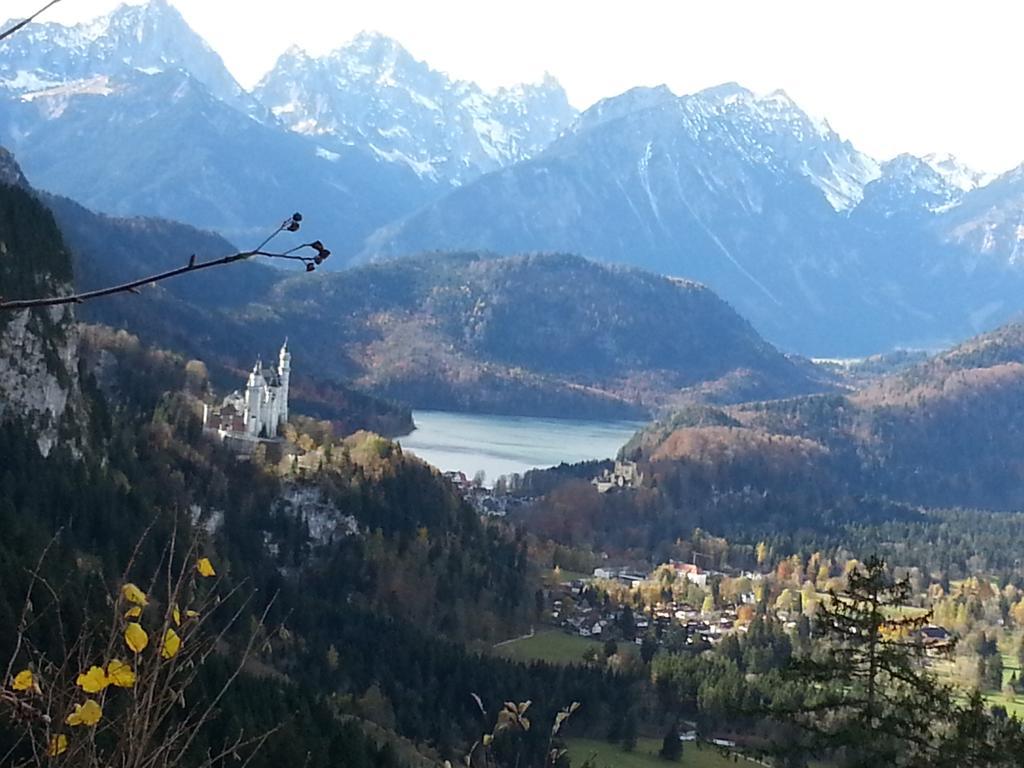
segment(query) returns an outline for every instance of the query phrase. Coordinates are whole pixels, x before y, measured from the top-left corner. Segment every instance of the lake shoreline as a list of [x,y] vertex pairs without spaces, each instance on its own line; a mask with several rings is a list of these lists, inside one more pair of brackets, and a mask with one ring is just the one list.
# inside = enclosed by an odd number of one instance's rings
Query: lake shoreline
[[568,463],[615,458],[619,450],[645,422],[637,421],[587,420],[415,410],[412,415],[416,430],[397,440],[402,448],[444,471],[461,471],[469,478],[481,471],[490,482],[500,476]]

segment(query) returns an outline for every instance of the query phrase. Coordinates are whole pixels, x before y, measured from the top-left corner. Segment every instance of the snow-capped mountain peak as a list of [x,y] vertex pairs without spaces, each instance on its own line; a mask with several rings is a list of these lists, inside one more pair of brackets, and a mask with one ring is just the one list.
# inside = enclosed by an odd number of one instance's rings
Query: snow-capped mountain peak
[[620,95],[597,103],[580,116],[573,128],[574,134],[593,129],[610,121],[644,113],[637,123],[666,120],[711,152],[723,151],[743,158],[754,166],[764,166],[781,175],[796,173],[807,178],[834,210],[845,212],[855,207],[862,197],[864,186],[879,176],[881,170],[874,159],[858,151],[834,131],[826,121],[812,118],[781,89],[762,96],[732,81],[707,88],[690,95],[677,96],[666,86],[634,88]]
[[395,40],[376,32],[363,32],[325,56],[315,57],[298,50],[288,50],[255,88],[256,97],[293,131],[349,144],[366,144],[383,160],[406,164],[421,176],[458,185],[484,173],[534,155],[549,144],[576,116],[559,84],[549,75],[538,84],[519,85],[486,92],[473,82],[455,80],[416,59]]
[[928,153],[920,159],[946,180],[948,184],[964,192],[983,186],[993,179],[993,175],[980,172],[970,168],[950,153]]
[[771,147],[777,159],[807,177],[836,211],[849,211],[861,201],[864,186],[880,176],[880,167],[874,159],[856,150],[848,141],[844,141],[825,120],[812,117],[780,88],[761,97],[735,84],[701,91],[697,97],[718,99],[724,110],[747,134],[746,138],[753,144]]
[[23,94],[102,76],[120,76],[134,69],[150,73],[166,69],[185,69],[218,98],[250,114],[261,111],[228,71],[220,57],[188,24],[177,9],[166,0],[150,0],[142,5],[121,5],[108,15],[71,26],[53,22],[33,23],[7,41],[0,51],[0,88]]

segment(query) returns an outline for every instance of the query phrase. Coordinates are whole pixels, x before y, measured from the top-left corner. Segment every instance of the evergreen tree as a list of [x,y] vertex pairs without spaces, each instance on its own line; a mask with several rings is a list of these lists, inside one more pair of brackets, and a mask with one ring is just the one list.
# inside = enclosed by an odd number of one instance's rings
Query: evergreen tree
[[[824,639],[812,656],[795,663],[789,673],[806,685],[806,695],[800,703],[775,708],[784,719],[799,724],[809,738],[805,745],[817,753],[842,751],[847,757],[845,764],[855,768],[883,765],[919,768],[941,766],[1010,766],[1017,757],[1012,746],[1019,737],[1020,727],[1006,728],[997,724],[974,699],[967,707],[958,705],[954,690],[937,682],[924,666],[924,649],[915,631],[928,622],[930,615],[908,617],[900,611],[912,595],[908,580],[894,580],[881,560],[873,557],[849,572],[846,590],[840,594],[833,591],[819,608],[818,630]],[[793,754],[791,743],[779,751]],[[975,755],[985,755],[982,762],[973,761]],[[971,746],[971,739],[980,739],[979,746]]]
[[660,758],[670,761],[677,761],[681,758],[683,750],[677,723],[673,722],[672,726],[668,730],[664,736],[659,754]]
[[649,634],[643,637],[640,649],[641,660],[646,664],[649,664],[652,660],[657,652],[658,646],[657,640]]
[[625,751],[630,752],[635,749],[637,742],[637,720],[634,712],[631,709],[627,714],[623,722],[621,734],[621,740],[622,746]]

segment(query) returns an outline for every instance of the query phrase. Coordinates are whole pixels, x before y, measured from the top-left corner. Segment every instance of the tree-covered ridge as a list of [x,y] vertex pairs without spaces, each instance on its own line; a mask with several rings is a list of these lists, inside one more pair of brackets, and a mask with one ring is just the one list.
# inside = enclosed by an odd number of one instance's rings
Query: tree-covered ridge
[[[623,452],[655,461],[677,459],[716,464],[722,469],[732,461],[734,473],[742,454],[756,441],[761,472],[793,473],[820,488],[827,484],[847,492],[885,494],[911,503],[1016,508],[1022,501],[1019,465],[1024,427],[1024,332],[1021,325],[1011,325],[972,340],[902,371],[882,378],[850,394],[824,394],[740,405],[702,412],[683,412],[636,435]],[[806,446],[803,464],[788,464],[786,445]]]
[[0,183],[0,238],[2,238],[4,259],[0,262],[0,288],[5,299],[30,298],[39,293],[69,283],[72,276],[70,255],[51,212],[25,188]]
[[[84,304],[79,311],[82,319],[129,330],[146,343],[204,359],[217,386],[229,390],[237,386],[258,355],[266,354],[265,339],[231,318],[225,311],[257,300],[287,274],[263,263],[247,260],[224,270],[211,270],[198,279],[188,275],[145,287],[141,296],[122,295]],[[52,195],[40,195],[40,199],[53,211],[73,255],[76,290],[89,290],[181,266],[193,253],[200,259],[212,259],[236,252],[236,248],[221,237],[183,224],[152,218],[118,218],[95,213],[70,200]],[[402,434],[413,428],[408,408],[354,389],[321,371],[319,365],[305,365],[292,372],[292,399],[303,413],[336,422],[343,431],[369,429],[386,434]],[[281,340],[298,329],[281,329]]]
[[825,386],[761,339],[745,320],[703,286],[625,268],[603,266],[575,256],[551,254],[501,258],[479,254],[427,254],[416,258],[370,265],[312,281],[292,279],[275,286],[263,305],[237,313],[238,320],[266,331],[305,323],[314,329],[295,340],[295,351],[323,361],[328,371],[354,378],[359,385],[422,406],[506,412],[636,414],[673,402],[706,397],[723,402],[812,391]]

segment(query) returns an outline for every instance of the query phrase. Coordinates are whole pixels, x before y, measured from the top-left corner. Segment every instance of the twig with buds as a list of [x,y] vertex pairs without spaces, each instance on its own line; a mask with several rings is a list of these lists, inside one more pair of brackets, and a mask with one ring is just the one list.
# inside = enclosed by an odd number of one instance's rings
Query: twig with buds
[[14,34],[30,23],[47,10],[62,0],[51,0],[49,2],[33,14],[0,33],[0,41]]
[[330,256],[330,252],[319,240],[299,245],[282,252],[272,252],[263,249],[281,232],[298,232],[303,218],[300,213],[296,213],[286,219],[256,248],[207,261],[197,261],[194,253],[189,259],[188,263],[180,267],[128,282],[100,289],[61,296],[5,301],[0,298],[0,310],[17,310],[82,303],[89,300],[119,293],[138,293],[139,288],[181,275],[213,267],[226,265],[256,256],[299,261],[303,263],[307,272],[312,272]]

